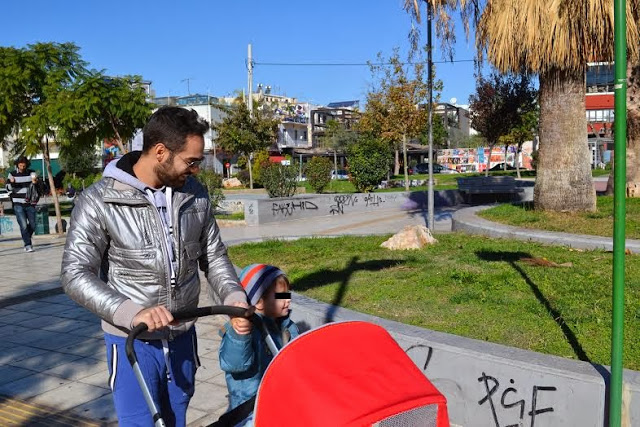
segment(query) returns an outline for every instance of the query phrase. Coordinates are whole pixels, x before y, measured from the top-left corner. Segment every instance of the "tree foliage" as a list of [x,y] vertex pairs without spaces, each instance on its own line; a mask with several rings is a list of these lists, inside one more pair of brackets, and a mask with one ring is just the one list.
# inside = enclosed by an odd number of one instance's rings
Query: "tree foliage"
[[[42,153],[48,170],[50,187],[54,188],[50,160],[50,144],[54,143],[62,150],[95,146],[97,138],[110,136],[114,132],[103,130],[110,127],[129,136],[128,130],[142,125],[147,115],[137,113],[144,112],[148,115],[150,108],[136,86],[140,79],[109,79],[121,83],[116,87],[104,85],[100,88],[94,87],[108,79],[100,73],[88,71],[77,46],[72,43],[37,43],[23,48],[0,47],[0,140],[7,141],[11,136],[14,152],[32,156]],[[59,230],[63,230],[58,200],[54,191],[54,201]],[[137,114],[128,114],[132,109]]]
[[305,165],[305,175],[309,184],[317,193],[321,193],[331,181],[331,175],[332,165],[329,159],[325,157],[319,157],[315,156]]
[[349,147],[347,151],[347,157],[349,164],[349,169],[351,180],[356,188],[360,192],[367,192],[371,191],[385,178],[388,173],[392,157],[388,143],[382,140],[368,136],[361,136],[357,142]]
[[91,71],[81,79],[76,81],[69,92],[64,94],[68,97],[58,105],[60,118],[64,125],[64,129],[68,129],[71,133],[66,137],[72,142],[92,141],[107,139],[114,140],[122,152],[126,152],[124,143],[132,138],[137,130],[141,129],[146,123],[152,111],[152,105],[146,101],[146,93],[142,85],[141,76],[108,77],[101,72]]
[[60,148],[59,161],[62,168],[67,174],[85,177],[95,172],[95,170],[99,167],[100,161],[96,144],[92,145],[77,146],[64,146]]
[[[239,155],[245,158],[251,167],[253,153],[269,148],[277,139],[278,120],[274,118],[269,110],[254,105],[253,117],[246,104],[239,100],[229,107],[219,107],[227,114],[220,123],[212,125],[212,129],[216,132],[216,143],[222,147],[225,151]],[[251,187],[253,184],[253,174],[250,175]]]
[[533,88],[527,75],[502,75],[495,72],[488,78],[479,77],[476,92],[470,98],[471,121],[474,128],[480,132],[486,139],[490,148],[489,158],[487,160],[487,174],[490,167],[491,150],[501,139],[506,142],[511,139],[505,137],[511,133],[513,129],[519,128],[524,124],[523,118],[528,113],[536,109],[536,92]]

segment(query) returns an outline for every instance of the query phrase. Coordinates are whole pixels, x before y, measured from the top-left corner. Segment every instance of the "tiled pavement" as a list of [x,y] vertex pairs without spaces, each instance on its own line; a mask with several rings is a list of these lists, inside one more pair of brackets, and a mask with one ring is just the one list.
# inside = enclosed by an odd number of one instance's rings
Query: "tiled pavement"
[[[107,379],[106,351],[99,322],[95,316],[60,292],[58,277],[63,243],[58,239],[38,238],[35,242],[36,252],[28,254],[23,252],[19,241],[0,241],[0,339],[0,394],[15,399],[29,407],[43,405],[52,415],[57,412],[98,421],[104,425],[115,424],[116,419]],[[223,375],[219,368],[217,357],[219,338],[217,331],[224,317],[211,317],[198,320],[199,352],[202,365],[196,375],[196,392],[191,402],[187,418],[190,425],[206,425],[216,420],[227,407],[226,388]],[[33,411],[33,418],[16,417],[17,411],[0,407],[0,426],[17,420],[23,425],[33,424],[36,417],[42,416]],[[48,290],[56,294],[33,299]],[[206,295],[202,301],[206,306]]]

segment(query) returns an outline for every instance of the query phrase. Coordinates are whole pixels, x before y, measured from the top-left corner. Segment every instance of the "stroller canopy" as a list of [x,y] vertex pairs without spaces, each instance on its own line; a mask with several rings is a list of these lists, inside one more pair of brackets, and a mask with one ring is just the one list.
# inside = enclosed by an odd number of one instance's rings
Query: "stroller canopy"
[[444,427],[449,425],[445,398],[430,382],[398,345],[388,332],[381,327],[367,322],[341,322],[332,323],[306,333],[293,340],[278,353],[266,371],[259,389],[255,409],[255,423],[257,427],[278,426],[417,426]]

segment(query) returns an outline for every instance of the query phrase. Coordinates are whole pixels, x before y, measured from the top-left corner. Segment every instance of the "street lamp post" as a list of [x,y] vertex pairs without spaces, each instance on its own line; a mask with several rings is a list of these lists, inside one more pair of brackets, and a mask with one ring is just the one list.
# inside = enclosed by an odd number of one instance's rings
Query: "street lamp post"
[[428,199],[427,208],[428,210],[427,225],[430,231],[433,231],[434,225],[434,205],[433,172],[433,72],[432,49],[432,6],[430,0],[426,0],[427,6],[427,33],[428,49],[427,53],[428,65],[428,85],[429,89],[428,108],[428,141],[429,145],[428,160]]

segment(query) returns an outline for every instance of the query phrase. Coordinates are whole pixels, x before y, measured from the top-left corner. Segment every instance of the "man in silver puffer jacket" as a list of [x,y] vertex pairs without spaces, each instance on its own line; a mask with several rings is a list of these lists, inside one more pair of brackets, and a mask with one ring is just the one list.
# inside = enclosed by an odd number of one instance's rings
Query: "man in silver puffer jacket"
[[207,192],[191,175],[198,170],[203,157],[204,143],[203,136],[209,125],[199,118],[195,111],[174,107],[163,107],[153,114],[143,131],[143,152],[132,152],[106,167],[103,179],[78,195],[72,214],[61,269],[62,287],[71,298],[100,317],[107,347],[110,384],[120,425],[152,425],[151,416],[124,352],[125,337],[130,329],[143,321],[150,328],[135,343],[139,364],[158,408],[168,425],[184,425],[187,407],[194,390],[195,372],[199,364],[194,322],[174,323],[171,313],[196,308],[199,302],[200,288],[198,266],[205,272],[213,299],[228,305],[246,306],[247,299],[221,240]]

